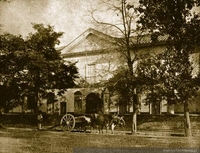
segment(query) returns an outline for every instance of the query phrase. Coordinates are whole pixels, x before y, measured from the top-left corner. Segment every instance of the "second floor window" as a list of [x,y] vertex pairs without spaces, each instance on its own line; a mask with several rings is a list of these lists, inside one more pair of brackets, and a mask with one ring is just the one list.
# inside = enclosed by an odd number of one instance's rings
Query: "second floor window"
[[86,77],[88,82],[91,83],[96,83],[96,65],[94,64],[88,64],[87,66],[87,70]]

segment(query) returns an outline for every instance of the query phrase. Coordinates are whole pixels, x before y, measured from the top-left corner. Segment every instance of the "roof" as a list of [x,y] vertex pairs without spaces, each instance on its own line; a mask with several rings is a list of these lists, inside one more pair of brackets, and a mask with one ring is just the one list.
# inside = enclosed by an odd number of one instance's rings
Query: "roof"
[[[96,41],[97,44],[99,40],[104,40],[104,44],[106,43],[108,44],[107,47],[116,46],[121,43],[124,39],[123,38],[115,37],[110,36],[92,28],[89,28],[70,43],[68,45],[61,47],[57,48],[60,52],[61,50],[61,54],[72,54],[74,53],[73,50],[74,49],[90,36],[92,35],[96,37],[96,40],[92,40],[92,41]],[[153,43],[151,35],[143,35],[141,36],[136,36],[131,38],[131,45],[133,46],[138,45],[142,46],[147,45],[149,45]],[[156,39],[156,43],[162,43],[167,41],[168,36],[164,35],[158,35]],[[78,46],[83,50],[76,51],[76,53],[86,52],[90,51],[83,47],[86,47],[84,46]],[[93,49],[93,51],[99,52],[100,48],[96,49]],[[104,49],[106,48],[102,48],[102,50]],[[89,43],[88,46],[90,45]]]
[[71,42],[68,45],[58,48],[61,52],[61,53],[65,53],[64,54],[68,52],[70,52],[70,50],[71,50],[79,44],[86,39],[87,39],[88,36],[92,34],[93,35],[97,36],[99,38],[97,39],[105,40],[110,43],[116,43],[116,41],[114,37],[108,35],[96,30],[92,28],[87,29],[85,32],[84,32]]
[[[134,44],[149,44],[153,43],[152,38],[152,36],[150,35],[145,35],[141,36],[138,37],[136,36],[137,37],[132,37],[131,43],[132,42]],[[166,35],[159,35],[158,37],[157,35],[156,42],[166,42],[168,38],[168,36]],[[139,39],[138,41],[136,40]]]

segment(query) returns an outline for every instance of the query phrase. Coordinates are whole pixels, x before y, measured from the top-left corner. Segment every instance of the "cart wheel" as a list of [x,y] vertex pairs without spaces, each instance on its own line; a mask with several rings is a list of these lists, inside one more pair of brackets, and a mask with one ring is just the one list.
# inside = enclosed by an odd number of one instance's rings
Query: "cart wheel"
[[74,116],[70,114],[67,114],[62,117],[60,122],[61,128],[63,131],[69,131],[69,132],[73,130],[75,126],[75,120]]

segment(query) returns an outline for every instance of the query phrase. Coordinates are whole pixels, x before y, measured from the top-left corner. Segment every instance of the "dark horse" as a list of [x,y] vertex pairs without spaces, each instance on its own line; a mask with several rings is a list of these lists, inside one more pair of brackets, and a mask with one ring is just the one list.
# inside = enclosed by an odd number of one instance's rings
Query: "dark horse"
[[104,127],[106,130],[106,132],[107,134],[109,127],[111,130],[112,135],[114,133],[114,129],[117,125],[118,126],[124,127],[125,125],[125,120],[124,122],[123,117],[119,117],[118,115],[105,115],[102,113],[94,113],[96,114],[92,114],[91,121],[91,127],[94,127],[92,128],[97,129],[99,134],[102,133],[103,135],[103,131]]
[[91,117],[91,127],[94,127],[92,128],[97,129],[99,134],[102,133],[103,135],[103,128],[107,129],[106,130],[106,133],[109,128],[109,125],[110,121],[108,116],[104,115],[102,115],[104,114],[100,112],[100,113],[97,114],[97,113],[92,114]]

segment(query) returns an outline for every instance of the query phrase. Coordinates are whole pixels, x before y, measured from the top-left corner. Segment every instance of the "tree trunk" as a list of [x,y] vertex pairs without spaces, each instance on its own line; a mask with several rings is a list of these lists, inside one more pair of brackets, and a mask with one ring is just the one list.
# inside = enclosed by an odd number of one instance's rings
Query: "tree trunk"
[[184,117],[185,121],[184,121],[185,135],[187,137],[191,137],[192,135],[191,130],[191,126],[189,112],[189,107],[188,102],[185,102],[184,105]]
[[137,110],[134,110],[133,114],[132,125],[132,135],[138,134],[137,133]]
[[[134,94],[133,97],[133,102],[134,100],[133,105],[133,111],[132,126],[132,135],[138,134],[137,133],[137,115],[139,111],[140,113],[139,104],[139,99],[138,94]],[[136,90],[135,91],[136,93]]]

